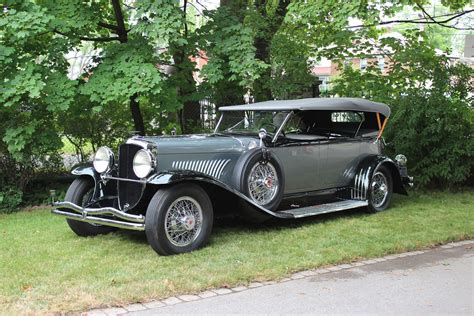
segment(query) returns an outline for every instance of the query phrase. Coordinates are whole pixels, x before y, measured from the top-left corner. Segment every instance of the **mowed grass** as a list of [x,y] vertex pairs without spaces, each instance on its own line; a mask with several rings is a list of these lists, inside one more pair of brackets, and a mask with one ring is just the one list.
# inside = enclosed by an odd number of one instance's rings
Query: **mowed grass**
[[71,232],[63,219],[49,214],[49,210],[23,212],[0,216],[0,310],[4,312],[25,313],[67,312],[164,298],[179,293],[195,293],[210,288],[235,286],[253,281],[272,280],[282,278],[296,271],[422,248],[451,241],[474,238],[474,189],[458,193],[440,193],[416,194],[409,197],[396,196],[389,211],[373,215],[357,210],[295,221],[275,221],[265,225],[251,226],[229,220],[216,223],[209,246],[193,253],[167,257],[158,256],[148,245],[144,234],[121,231],[112,234],[90,238],[79,238]]

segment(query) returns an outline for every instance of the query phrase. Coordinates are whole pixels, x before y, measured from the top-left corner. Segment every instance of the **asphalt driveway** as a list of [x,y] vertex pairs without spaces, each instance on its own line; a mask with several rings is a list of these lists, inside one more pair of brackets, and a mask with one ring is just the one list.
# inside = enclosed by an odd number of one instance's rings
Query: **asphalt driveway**
[[[290,280],[269,285],[259,285],[254,288],[236,289],[227,293],[218,291],[211,297],[194,299],[185,303],[186,295],[174,304],[171,300],[164,304],[157,303],[155,308],[150,304],[146,310],[129,312],[129,315],[184,314],[293,314],[298,313],[315,314],[332,314],[336,313],[347,314],[441,314],[474,315],[474,241],[469,241],[400,257],[369,261],[362,264],[344,268],[302,273],[300,278],[296,277]],[[133,305],[125,309],[133,310]]]

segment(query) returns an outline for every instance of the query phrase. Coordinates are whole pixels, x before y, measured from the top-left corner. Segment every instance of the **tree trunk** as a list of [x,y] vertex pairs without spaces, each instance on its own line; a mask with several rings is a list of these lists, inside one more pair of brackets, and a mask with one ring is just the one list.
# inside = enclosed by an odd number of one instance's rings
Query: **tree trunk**
[[[193,128],[200,124],[201,119],[200,110],[200,104],[198,100],[193,99],[197,93],[196,83],[193,76],[194,65],[189,58],[192,54],[192,48],[185,45],[170,47],[170,49],[173,53],[173,58],[176,71],[174,75],[178,91],[179,98],[183,104],[183,109],[179,113],[181,129],[183,133],[189,133],[193,132]],[[184,0],[183,11],[183,16],[184,36],[187,40],[188,34],[188,27],[186,19],[187,9],[187,0]]]
[[[128,43],[128,36],[122,11],[120,1],[118,0],[111,0],[112,5],[117,26],[116,25],[115,32],[119,38],[120,43]],[[132,117],[134,124],[135,131],[137,131],[141,136],[146,134],[143,117],[140,108],[138,98],[138,94],[135,94],[130,97],[129,104]]]
[[134,124],[135,131],[136,131],[142,136],[146,135],[146,131],[145,128],[142,114],[140,109],[138,99],[137,101],[138,95],[136,94],[131,97],[130,98],[130,108]]
[[[267,24],[265,29],[260,30],[254,41],[254,45],[256,49],[255,57],[269,65],[270,63],[270,47],[272,39],[282,24],[287,11],[287,8],[290,2],[289,0],[280,0],[278,6],[278,7],[273,16],[268,16],[266,9],[267,0],[255,0],[255,6],[257,10],[263,17],[266,21]],[[254,99],[259,102],[272,99],[271,84],[271,68],[268,68],[259,79],[256,80],[254,84]]]

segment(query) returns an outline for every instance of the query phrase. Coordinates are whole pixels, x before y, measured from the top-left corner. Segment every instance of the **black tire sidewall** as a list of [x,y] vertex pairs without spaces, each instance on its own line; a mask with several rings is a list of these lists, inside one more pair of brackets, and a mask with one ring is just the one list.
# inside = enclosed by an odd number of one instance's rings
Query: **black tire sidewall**
[[[188,252],[192,251],[204,246],[207,243],[213,227],[213,209],[211,201],[205,191],[198,185],[191,183],[185,183],[159,189],[152,198],[147,209],[145,223],[145,230],[148,241],[151,247],[160,255],[170,255]],[[165,231],[165,219],[166,213],[170,205],[177,199],[183,196],[189,196],[196,200],[200,205],[203,214],[201,232],[195,241],[189,245],[182,247],[176,246],[169,241]]]
[[387,198],[383,205],[379,207],[375,207],[372,203],[372,191],[371,187],[372,179],[371,177],[368,193],[368,203],[369,201],[368,209],[370,212],[375,213],[379,212],[384,211],[389,208],[391,201],[393,193],[393,178],[391,173],[389,169],[386,167],[382,165],[382,166],[377,167],[372,175],[372,177],[378,172],[380,172],[386,177],[388,184],[389,189]]
[[[64,200],[73,203],[77,205],[82,206],[82,200],[84,196],[88,191],[95,186],[94,180],[86,177],[81,177],[74,180],[68,189],[65,196]],[[66,219],[67,222],[72,231],[78,235],[83,237],[99,235],[108,233],[116,229],[116,228],[108,226],[97,225],[93,225],[89,223],[84,222],[71,219]]]

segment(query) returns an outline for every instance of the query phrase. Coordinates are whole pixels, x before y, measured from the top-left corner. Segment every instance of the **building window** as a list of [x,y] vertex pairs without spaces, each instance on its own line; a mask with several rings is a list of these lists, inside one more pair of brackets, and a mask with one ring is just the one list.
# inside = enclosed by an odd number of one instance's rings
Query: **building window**
[[383,72],[384,70],[385,64],[385,60],[383,56],[378,56],[377,59],[378,66],[381,71]]
[[362,71],[366,70],[367,66],[367,59],[363,58],[364,59],[360,59],[360,70]]
[[321,82],[321,84],[319,86],[319,91],[321,92],[325,92],[329,90],[329,76],[318,76],[318,78]]

